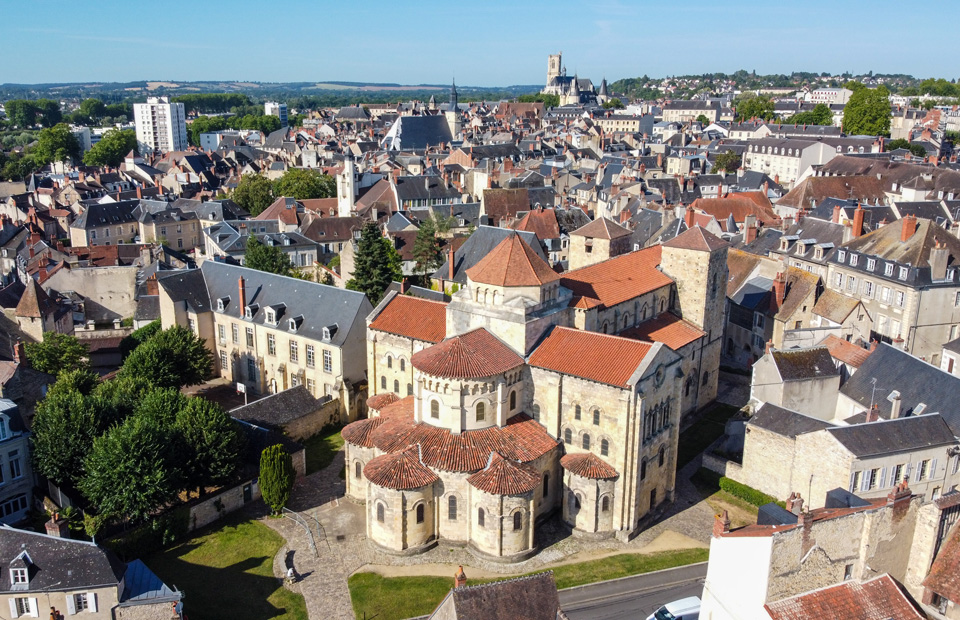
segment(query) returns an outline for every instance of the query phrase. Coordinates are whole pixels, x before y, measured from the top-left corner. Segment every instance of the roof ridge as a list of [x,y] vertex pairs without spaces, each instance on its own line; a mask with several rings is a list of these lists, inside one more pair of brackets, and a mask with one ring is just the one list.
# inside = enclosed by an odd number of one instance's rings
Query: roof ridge
[[532,580],[536,578],[541,578],[546,575],[553,576],[553,570],[547,570],[542,572],[519,576],[491,582],[473,585],[462,586],[453,588],[453,590],[461,592],[469,590],[477,590],[499,585],[506,583],[510,583],[528,580]]

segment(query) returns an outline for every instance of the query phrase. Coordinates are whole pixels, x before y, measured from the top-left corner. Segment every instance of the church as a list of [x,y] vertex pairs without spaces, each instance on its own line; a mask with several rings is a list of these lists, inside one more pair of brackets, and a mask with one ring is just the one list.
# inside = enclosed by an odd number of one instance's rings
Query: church
[[609,99],[605,78],[601,83],[599,90],[595,89],[591,80],[587,78],[571,77],[567,76],[566,68],[562,63],[562,52],[557,54],[548,56],[548,66],[546,84],[540,94],[546,94],[559,96],[561,106],[574,105],[602,104]]
[[712,401],[716,395],[727,275],[725,242],[696,226],[663,245],[612,256],[600,245],[572,250],[591,253],[583,268],[558,275],[517,233],[510,234],[466,271],[467,283],[446,303],[391,292],[367,318],[368,418],[349,423],[341,432],[345,442],[347,497],[365,505],[367,538],[378,547],[400,555],[421,552],[440,542],[465,545],[477,555],[499,561],[519,561],[537,552],[537,523],[557,513],[578,537],[628,539],[642,527],[643,518],[674,495],[677,449],[681,416]]

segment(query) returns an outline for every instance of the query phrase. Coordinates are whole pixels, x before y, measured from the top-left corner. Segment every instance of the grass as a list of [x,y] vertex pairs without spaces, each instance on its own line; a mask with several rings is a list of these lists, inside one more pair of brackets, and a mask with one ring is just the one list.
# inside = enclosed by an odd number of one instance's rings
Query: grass
[[709,409],[703,416],[687,429],[680,433],[678,453],[678,462],[677,469],[681,469],[695,458],[724,433],[726,422],[740,410],[736,407],[718,403]]
[[[431,613],[447,594],[453,585],[453,577],[405,577],[387,578],[374,573],[356,573],[348,579],[354,611],[358,618],[376,618],[380,620],[399,620]],[[623,554],[597,560],[559,566],[552,569],[559,589],[706,561],[708,549],[689,549],[648,554]],[[469,585],[488,583],[495,580],[470,579]]]
[[212,528],[201,529],[194,537],[169,549],[146,558],[145,562],[168,586],[180,588],[184,593],[184,603],[187,614],[192,618],[200,620],[214,620],[220,618],[235,620],[255,620],[269,618],[281,618],[289,620],[307,620],[306,606],[302,597],[285,589],[272,572],[273,560],[283,541],[281,536],[264,525],[240,516],[234,516]]
[[719,488],[719,474],[701,467],[690,479],[695,487],[715,513],[718,514],[727,509],[733,528],[755,523],[758,513],[758,507]]
[[342,451],[344,443],[340,433],[341,428],[335,427],[327,427],[303,442],[306,448],[306,474],[308,475],[327,467],[333,460],[337,452]]

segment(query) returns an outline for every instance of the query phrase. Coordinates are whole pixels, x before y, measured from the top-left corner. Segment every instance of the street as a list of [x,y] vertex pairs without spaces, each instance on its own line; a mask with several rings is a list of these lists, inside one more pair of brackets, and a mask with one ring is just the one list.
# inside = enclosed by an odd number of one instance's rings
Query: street
[[559,592],[562,608],[571,620],[645,620],[647,616],[664,603],[690,596],[701,596],[706,569],[706,563],[672,569],[565,590]]

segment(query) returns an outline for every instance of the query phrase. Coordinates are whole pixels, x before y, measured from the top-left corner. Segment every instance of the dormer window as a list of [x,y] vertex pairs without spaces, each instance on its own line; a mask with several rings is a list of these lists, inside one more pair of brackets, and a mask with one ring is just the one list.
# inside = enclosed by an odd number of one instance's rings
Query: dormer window
[[845,262],[846,256],[846,252],[841,250],[842,251],[838,251],[837,258],[838,262]]
[[885,276],[892,276],[893,274],[894,269],[894,265],[891,263],[887,263],[884,268],[884,272]]
[[324,341],[329,341],[331,336],[330,330],[327,326],[322,329],[322,337]]
[[908,269],[905,267],[900,267],[899,272],[899,279],[902,280],[906,280],[907,278],[908,273]]
[[296,332],[303,321],[303,315],[298,315],[297,317],[293,317],[289,319],[287,324],[289,332]]
[[230,298],[228,297],[222,297],[217,300],[217,312],[224,312],[226,306],[229,302]]
[[276,324],[276,314],[275,310],[271,308],[267,308],[265,311],[265,322],[272,324]]
[[821,247],[815,247],[814,252],[814,258],[818,260],[822,259],[823,257],[823,248]]
[[28,575],[28,568],[14,568],[10,570],[11,580],[11,584],[14,585],[27,584],[29,580]]
[[854,254],[852,254],[850,260],[850,265],[853,266],[857,266],[858,262],[858,255]]
[[875,268],[876,264],[876,260],[871,258],[867,260],[867,269],[872,272]]

